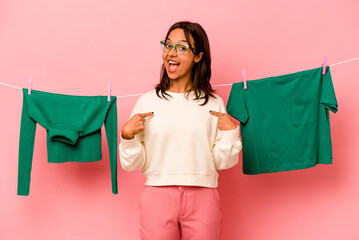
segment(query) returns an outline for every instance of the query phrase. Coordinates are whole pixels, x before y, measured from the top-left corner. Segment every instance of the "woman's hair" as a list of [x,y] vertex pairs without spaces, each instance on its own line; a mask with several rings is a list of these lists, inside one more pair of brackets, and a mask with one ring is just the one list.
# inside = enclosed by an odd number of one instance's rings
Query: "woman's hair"
[[[187,50],[192,50],[196,56],[203,52],[201,60],[193,65],[191,76],[192,83],[192,87],[187,92],[187,98],[190,91],[194,91],[196,98],[194,99],[205,99],[204,103],[200,105],[205,105],[208,101],[209,96],[216,98],[213,94],[216,91],[212,89],[210,82],[211,74],[211,63],[210,48],[208,39],[207,35],[205,31],[200,24],[187,21],[182,21],[174,24],[170,27],[164,40],[166,41],[171,31],[177,28],[183,29],[187,43],[191,45],[190,38],[190,34],[194,41],[194,46],[192,46]],[[165,92],[171,86],[171,80],[168,76],[163,63],[161,69],[160,78],[160,82],[155,87],[157,96],[161,98],[158,92],[160,92],[163,97],[168,100],[164,95],[171,96]],[[202,91],[205,96],[199,98]]]

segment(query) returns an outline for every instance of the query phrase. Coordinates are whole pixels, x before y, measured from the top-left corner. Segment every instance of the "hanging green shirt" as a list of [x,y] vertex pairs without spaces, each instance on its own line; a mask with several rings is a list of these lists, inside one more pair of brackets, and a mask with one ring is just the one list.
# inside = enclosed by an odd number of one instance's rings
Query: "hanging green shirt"
[[243,150],[243,174],[258,174],[285,171],[308,168],[319,164],[332,164],[332,148],[330,128],[329,110],[337,113],[338,107],[329,67],[327,65],[325,75],[322,75],[322,67],[288,74],[247,81],[247,89],[244,89],[243,82],[233,83],[226,108],[228,114],[240,121]]
[[36,122],[47,130],[47,146],[48,162],[54,163],[73,162],[92,162],[102,160],[101,137],[101,126],[105,124],[106,135],[108,144],[109,152],[111,175],[112,189],[113,194],[118,194],[117,185],[117,114],[116,97],[112,95],[109,102],[106,96],[79,96],[58,94],[32,90],[28,96],[27,89],[23,88],[23,105],[21,119],[19,150],[18,181],[17,195],[29,195],[32,163],[36,125]]

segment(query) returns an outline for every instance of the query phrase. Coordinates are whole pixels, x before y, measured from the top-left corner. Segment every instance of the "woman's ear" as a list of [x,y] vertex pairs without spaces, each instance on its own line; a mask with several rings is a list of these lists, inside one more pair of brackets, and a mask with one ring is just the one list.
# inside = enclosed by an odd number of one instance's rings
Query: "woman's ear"
[[195,63],[198,63],[201,59],[203,55],[203,52],[202,52],[197,55],[195,55],[194,60]]

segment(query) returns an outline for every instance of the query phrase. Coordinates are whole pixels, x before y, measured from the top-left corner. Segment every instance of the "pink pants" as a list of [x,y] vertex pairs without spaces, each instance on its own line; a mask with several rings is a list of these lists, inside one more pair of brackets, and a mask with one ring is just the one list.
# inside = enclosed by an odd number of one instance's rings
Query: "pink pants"
[[139,204],[140,216],[139,220],[140,224],[140,235],[142,240],[219,240],[221,235],[222,221],[220,202],[220,197],[217,188],[212,188],[193,186],[145,186],[139,200]]

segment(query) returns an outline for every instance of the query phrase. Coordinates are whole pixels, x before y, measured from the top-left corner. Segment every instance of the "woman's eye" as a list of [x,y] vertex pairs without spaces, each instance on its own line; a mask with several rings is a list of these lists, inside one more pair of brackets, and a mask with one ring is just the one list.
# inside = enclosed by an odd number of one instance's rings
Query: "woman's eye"
[[178,50],[182,52],[186,51],[187,47],[182,45],[180,45],[178,49],[180,49]]

